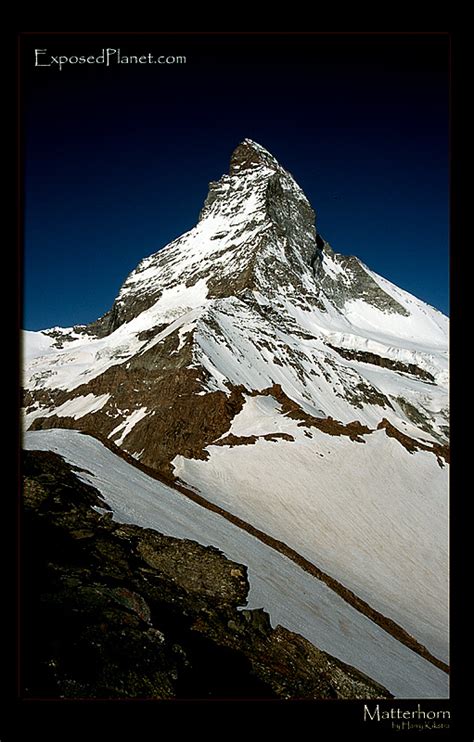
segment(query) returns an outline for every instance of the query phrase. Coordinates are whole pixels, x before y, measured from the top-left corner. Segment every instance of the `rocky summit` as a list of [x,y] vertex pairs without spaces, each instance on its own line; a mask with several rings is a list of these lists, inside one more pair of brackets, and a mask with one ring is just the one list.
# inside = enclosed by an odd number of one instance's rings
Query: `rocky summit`
[[48,428],[80,430],[117,449],[172,485],[186,489],[291,549],[398,627],[396,636],[410,635],[442,669],[448,659],[448,479],[449,464],[448,318],[373,271],[355,256],[336,253],[318,231],[315,211],[292,175],[262,146],[247,138],[231,154],[229,172],[211,184],[195,227],[142,261],[125,280],[110,310],[91,324],[24,333],[24,425],[39,446],[48,446]]

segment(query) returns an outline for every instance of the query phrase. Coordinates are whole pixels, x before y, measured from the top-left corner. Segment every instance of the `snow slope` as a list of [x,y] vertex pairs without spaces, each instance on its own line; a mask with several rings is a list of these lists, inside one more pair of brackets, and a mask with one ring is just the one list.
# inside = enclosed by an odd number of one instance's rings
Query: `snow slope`
[[[194,539],[203,544],[217,546],[230,558],[248,566],[250,584],[249,607],[264,607],[270,614],[273,625],[281,624],[303,635],[320,648],[356,667],[384,685],[399,698],[444,698],[448,696],[448,676],[400,643],[346,603],[323,583],[309,575],[288,559],[216,514],[203,508],[176,491],[152,479],[113,454],[96,440],[75,431],[57,429],[25,433],[25,448],[55,451],[83,470],[80,477],[100,490],[113,511],[116,520],[153,528],[169,535]],[[274,414],[273,403],[263,402],[264,414]],[[242,431],[246,421],[239,420]]]
[[55,350],[50,347],[54,344],[54,339],[49,337],[41,332],[29,331],[23,331],[23,361],[28,362],[38,357],[42,357]]
[[433,454],[423,451],[410,455],[396,439],[387,437],[383,429],[363,437],[364,443],[352,442],[346,437],[330,436],[318,430],[299,427],[296,421],[282,415],[279,406],[271,396],[247,397],[243,410],[233,420],[230,432],[238,436],[261,435],[278,432],[289,433],[295,440],[259,440],[253,445],[223,446],[209,445],[209,460],[188,459],[178,455],[174,460],[175,475],[209,499],[287,544],[353,591],[382,613],[396,621],[440,659],[448,661],[449,522],[448,467],[441,468]]

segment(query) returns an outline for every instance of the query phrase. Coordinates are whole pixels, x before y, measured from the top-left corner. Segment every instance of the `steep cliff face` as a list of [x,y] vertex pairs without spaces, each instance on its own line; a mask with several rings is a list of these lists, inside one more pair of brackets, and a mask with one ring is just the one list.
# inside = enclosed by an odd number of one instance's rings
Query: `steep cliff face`
[[361,673],[313,646],[307,640],[279,626],[273,629],[264,610],[237,610],[246,604],[248,584],[246,567],[226,559],[217,549],[162,535],[158,531],[113,522],[110,510],[97,491],[80,481],[64,460],[51,452],[25,452],[23,567],[25,594],[23,609],[23,691],[27,697],[46,698],[231,698],[308,699],[333,698],[391,698],[387,690]]

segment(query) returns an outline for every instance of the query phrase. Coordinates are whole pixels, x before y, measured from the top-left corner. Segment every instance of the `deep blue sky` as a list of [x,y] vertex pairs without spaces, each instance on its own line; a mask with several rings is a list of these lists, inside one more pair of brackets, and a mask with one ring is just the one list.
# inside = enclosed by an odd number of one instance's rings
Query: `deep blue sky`
[[[24,325],[28,330],[90,322],[109,309],[124,279],[142,258],[154,252],[195,224],[210,182],[227,172],[231,151],[244,137],[251,137],[271,151],[303,187],[317,213],[317,228],[338,252],[356,255],[380,274],[448,313],[449,169],[449,91],[448,36],[440,35],[191,36],[149,36],[136,34],[127,37],[23,35],[21,68],[25,182],[24,233]],[[103,47],[121,48],[123,54],[185,54],[187,65],[90,66],[35,68],[34,49],[47,49],[49,54],[98,54]]]

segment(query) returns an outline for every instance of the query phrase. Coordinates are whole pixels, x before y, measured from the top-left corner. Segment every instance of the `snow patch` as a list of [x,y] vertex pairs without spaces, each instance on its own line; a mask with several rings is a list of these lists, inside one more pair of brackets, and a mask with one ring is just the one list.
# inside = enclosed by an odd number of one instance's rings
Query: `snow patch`
[[290,432],[289,427],[293,433],[295,422],[281,415],[281,406],[272,396],[260,396],[250,397],[245,394],[245,403],[240,413],[234,418],[230,429],[225,435],[232,434],[239,436],[263,435],[275,432]]
[[136,424],[148,414],[148,407],[143,407],[134,411],[123,421],[118,425],[109,433],[108,438],[113,438],[114,435],[121,431],[122,432],[119,438],[113,441],[116,445],[121,446],[124,441],[125,437],[129,434]]

